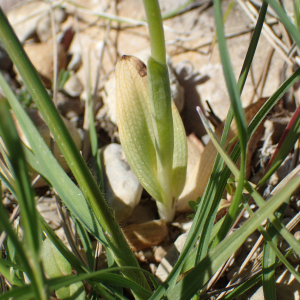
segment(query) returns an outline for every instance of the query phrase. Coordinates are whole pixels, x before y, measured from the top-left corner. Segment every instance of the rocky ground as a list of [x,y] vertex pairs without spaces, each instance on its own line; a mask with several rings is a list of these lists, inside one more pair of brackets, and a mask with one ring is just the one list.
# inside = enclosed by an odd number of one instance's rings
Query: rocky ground
[[[191,226],[190,211],[187,201],[199,182],[199,170],[203,157],[208,140],[195,108],[199,105],[208,110],[207,100],[215,115],[221,120],[225,119],[230,104],[222,71],[214,28],[213,6],[210,0],[195,1],[164,22],[172,95],[182,117],[188,137],[189,160],[187,185],[179,200],[177,216],[171,225],[159,220],[155,204],[143,189],[128,165],[119,141],[115,108],[115,82],[114,71],[117,62],[122,55],[134,55],[145,61],[150,52],[149,41],[142,1],[136,0],[110,1],[78,1],[54,2],[51,10],[48,2],[38,1],[9,1],[1,0],[1,4],[31,60],[41,76],[47,88],[58,84],[58,92],[54,94],[54,100],[92,171],[93,167],[90,163],[90,143],[86,136],[88,121],[85,114],[88,93],[92,93],[98,139],[105,167],[105,188],[107,201],[114,209],[131,246],[142,265],[163,280],[185,241],[185,234]],[[289,55],[292,45],[285,31],[270,10],[254,60],[251,71],[242,95],[243,106],[246,107],[262,98],[270,96],[299,62],[299,57]],[[268,160],[272,154],[295,107],[299,102],[299,90],[295,87],[285,97],[265,122],[264,129],[256,142],[257,147],[252,151],[253,157],[249,166],[251,182],[257,182]],[[236,0],[225,22],[225,31],[235,76],[239,76],[257,16],[257,10],[262,2]],[[262,240],[258,232],[254,232],[231,258],[211,284],[212,292],[241,278],[245,278],[259,269],[261,264]],[[69,219],[68,214],[47,187],[44,181],[39,179],[35,186],[40,197],[37,206],[40,212],[65,243],[70,245],[64,230],[74,230],[64,225]],[[0,51],[0,67],[23,103],[28,106],[29,113],[46,139],[50,139],[50,134],[44,128],[44,122],[36,112],[16,70],[1,46]],[[300,299],[300,284],[282,267],[278,267],[278,299]],[[283,220],[297,237],[300,233],[299,218],[300,202],[296,196],[288,208]],[[292,153],[272,179],[269,185],[274,186],[288,174],[296,161]],[[162,15],[169,13],[187,1],[182,0],[160,0]],[[61,86],[54,80],[53,63],[57,64],[59,70],[69,70],[70,78]],[[239,299],[263,299],[262,290],[255,288]],[[7,192],[4,199],[5,206],[13,213],[17,203]],[[292,14],[292,2],[284,1],[285,9]],[[230,1],[223,1],[223,12],[228,11]],[[294,257],[293,265],[299,265],[299,257]],[[249,216],[245,213],[240,222]],[[17,212],[14,221],[18,222]]]

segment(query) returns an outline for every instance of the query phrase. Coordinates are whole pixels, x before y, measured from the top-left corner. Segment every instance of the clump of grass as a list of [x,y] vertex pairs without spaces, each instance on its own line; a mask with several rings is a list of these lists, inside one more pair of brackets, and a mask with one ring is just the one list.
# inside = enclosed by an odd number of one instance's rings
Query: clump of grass
[[[276,236],[281,235],[299,256],[300,245],[281,223],[278,213],[282,214],[282,204],[289,201],[290,196],[300,183],[300,178],[297,174],[266,202],[257,191],[245,178],[246,149],[249,139],[269,111],[283,95],[300,77],[300,69],[296,70],[270,97],[247,128],[241,104],[240,96],[250,69],[269,3],[277,14],[296,44],[300,46],[300,34],[279,4],[272,0],[263,3],[239,80],[235,81],[227,50],[222,21],[221,0],[215,0],[214,5],[218,42],[225,77],[231,103],[222,138],[218,141],[201,111],[200,116],[219,153],[205,191],[199,202],[185,245],[175,265],[164,283],[159,286],[149,273],[154,288],[150,287],[145,276],[146,272],[140,268],[119,227],[112,215],[100,191],[35,70],[28,59],[1,9],[0,12],[0,38],[18,69],[31,96],[50,129],[78,183],[78,188],[63,171],[42,139],[4,78],[0,74],[0,84],[10,106],[24,131],[32,150],[21,145],[9,115],[9,108],[5,99],[0,100],[0,133],[3,141],[2,154],[6,163],[0,173],[0,177],[6,184],[19,203],[25,239],[18,238],[3,208],[0,209],[0,230],[6,233],[7,237],[0,264],[0,271],[11,286],[0,298],[49,299],[51,290],[59,291],[61,299],[68,298],[76,299],[101,295],[104,299],[126,299],[122,289],[129,289],[135,299],[198,299],[206,289],[205,285],[217,271],[255,229],[259,229],[265,239],[263,275],[254,276],[252,280],[233,289],[224,299],[232,299],[262,279],[266,299],[273,299],[275,287],[274,270],[280,260],[299,282],[300,276],[278,249]],[[167,219],[172,220],[173,199],[180,192],[173,189],[174,164],[173,153],[177,151],[174,127],[181,120],[171,112],[171,102],[165,62],[165,54],[162,24],[157,1],[144,0],[149,25],[152,55],[147,68],[149,79],[146,84],[137,73],[136,67],[131,79],[138,87],[144,84],[144,89],[133,93],[144,93],[143,99],[147,99],[147,110],[153,118],[144,122],[144,129],[152,132],[144,143],[151,146],[149,159],[155,180],[153,190],[158,190],[157,200],[165,206]],[[28,179],[26,162],[49,182],[71,214],[77,227],[89,261],[88,265],[66,248],[36,211],[33,192]],[[293,146],[299,132],[299,111],[297,110],[290,124],[286,139],[279,147],[269,171],[258,186],[265,182],[280,164]],[[45,237],[42,232],[47,236],[47,244],[50,239],[56,249],[54,254],[48,253],[46,260],[61,259],[67,271],[65,277],[53,267],[49,272],[47,264],[43,265],[52,278],[45,278],[41,256],[42,242]],[[215,216],[231,172],[237,182],[232,203],[226,216],[214,225]],[[94,258],[89,233],[106,248],[108,268],[97,271],[93,270]],[[238,143],[229,157],[224,149],[224,144],[233,116],[238,126]],[[250,217],[242,226],[231,235],[227,235],[243,207],[248,210]],[[133,157],[131,162],[133,170],[147,170],[139,165],[148,153],[141,152],[141,161]],[[85,280],[93,291],[88,297],[80,284],[74,284]],[[253,213],[247,203],[251,196],[260,208]],[[186,152],[183,148],[181,157],[182,167],[180,175],[182,185]],[[271,225],[266,229],[260,225],[264,219],[269,219]],[[234,164],[240,156],[240,169]],[[130,148],[130,140],[125,141],[125,147]],[[73,268],[78,275],[70,275]],[[179,141],[185,141],[181,132]],[[182,278],[178,276],[188,271]],[[31,282],[25,281],[25,275]],[[164,125],[159,124],[167,119]]]

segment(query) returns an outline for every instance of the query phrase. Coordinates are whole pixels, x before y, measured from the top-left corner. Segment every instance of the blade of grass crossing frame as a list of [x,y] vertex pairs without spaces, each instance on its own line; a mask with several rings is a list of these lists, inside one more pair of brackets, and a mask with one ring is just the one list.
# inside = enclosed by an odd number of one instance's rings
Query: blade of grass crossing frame
[[[274,243],[269,235],[264,229],[262,226],[259,226],[258,228],[259,232],[263,235],[266,241],[270,246],[276,255],[279,259],[294,276],[299,283],[300,281],[300,275],[289,262],[286,258],[279,250],[277,247],[277,244]],[[245,208],[250,215],[250,216],[254,215],[254,214],[247,203],[245,201],[244,206]],[[256,193],[254,193],[250,195],[254,197],[255,197],[254,194]],[[285,191],[281,191],[284,192],[288,192],[286,189]],[[285,198],[288,199],[289,197]]]
[[[252,135],[258,125],[264,118],[269,111],[289,88],[300,78],[300,68],[295,73],[290,76],[281,86],[269,99],[263,106],[251,122],[248,129],[248,138]],[[185,259],[181,258],[187,255],[192,248],[194,244],[195,240],[192,238],[196,236],[198,237],[204,226],[202,222],[204,218],[205,209],[206,207],[199,205],[197,211],[195,215],[193,224],[183,250],[177,262],[178,264],[175,265],[166,282],[170,284],[171,280],[176,273],[176,268],[180,269],[182,265],[181,262]],[[202,197],[200,204],[204,201],[207,195],[211,194],[210,191],[212,183],[216,180],[211,177],[209,181],[203,196]],[[230,173],[226,167],[219,180],[223,181],[224,189]],[[153,295],[150,299],[158,299],[163,293],[164,288],[161,286]],[[231,155],[236,162],[237,160],[239,149],[237,146]],[[218,163],[216,163],[213,169],[212,174],[220,172],[222,168],[217,171],[216,170]],[[212,200],[218,197],[213,197],[207,200],[208,203],[212,203]],[[219,153],[215,161],[218,162],[220,158]],[[222,139],[226,140],[223,133]],[[218,187],[220,191],[220,183]],[[241,83],[241,88],[241,90],[243,86]],[[230,124],[228,121],[229,124],[228,129]],[[222,190],[220,193],[222,194]],[[229,116],[230,118],[230,111]]]
[[68,208],[87,228],[89,231],[104,243],[105,243],[105,238],[98,223],[95,223],[82,193],[79,189],[66,174],[62,169],[54,157],[52,153],[43,140],[37,130],[8,85],[0,72],[0,84],[17,118],[20,125],[23,129],[36,156],[36,157],[26,149],[25,150],[33,164],[33,167],[37,166],[38,171],[49,180]]
[[37,212],[35,207],[34,194],[32,189],[27,171],[25,157],[23,152],[21,149],[21,144],[12,119],[10,115],[8,103],[2,98],[0,101],[0,117],[1,121],[0,126],[0,134],[3,139],[6,146],[10,161],[13,175],[15,179],[15,189],[20,207],[22,223],[22,227],[24,231],[24,237],[26,248],[27,259],[31,261],[31,271],[28,275],[33,284],[34,293],[38,299],[48,299],[49,297],[40,258],[41,240],[41,232],[37,216]]
[[240,174],[238,178],[238,185],[235,192],[232,202],[226,217],[224,221],[224,227],[222,227],[219,233],[216,238],[216,242],[218,242],[224,238],[227,232],[227,228],[234,222],[235,216],[238,210],[239,200],[242,194],[245,175],[246,156],[247,138],[246,122],[240,99],[238,90],[231,65],[227,49],[222,20],[221,4],[219,0],[214,0],[214,8],[219,47],[220,51],[220,55],[222,63],[225,80],[227,85],[227,89],[230,97],[231,104],[236,122],[238,131],[238,136],[240,144],[241,151],[240,170]]
[[[276,253],[273,251],[269,244],[265,243],[264,246],[263,251],[262,270],[262,282],[265,300],[271,300],[276,299],[276,290],[275,269]],[[277,246],[278,238],[277,234],[273,235],[271,235],[272,240]]]
[[262,206],[236,231],[221,242],[199,263],[189,272],[184,276],[182,280],[177,283],[175,287],[166,294],[169,299],[178,300],[176,299],[186,300],[190,299],[209,279],[211,275],[215,273],[230,256],[235,251],[240,247],[248,235],[252,233],[257,228],[260,226],[261,222],[277,209],[285,199],[289,197],[293,191],[297,188],[300,182],[300,177],[296,177],[289,182],[286,189],[281,191]]
[[249,72],[254,56],[257,46],[261,33],[265,18],[267,11],[268,5],[266,2],[262,2],[262,4],[257,21],[247,52],[241,72],[239,78],[238,82],[238,86],[240,94],[241,94]]
[[280,21],[282,22],[285,27],[287,31],[292,37],[298,46],[299,48],[300,46],[300,35],[298,30],[292,23],[290,19],[287,14],[279,3],[280,2],[278,2],[274,0],[266,0],[267,3],[274,9],[276,13],[279,17]]
[[[241,147],[241,154],[242,158],[245,157],[246,147],[247,141],[246,126],[247,128],[243,109],[242,108],[240,97],[236,82],[230,61],[226,43],[222,20],[221,4],[219,0],[215,0],[214,3],[215,18],[216,22],[216,27],[218,38],[218,42],[220,51],[220,55],[222,63],[224,75],[227,87],[228,92],[230,97],[231,105],[233,110],[237,125],[239,138]],[[241,161],[241,170],[242,168],[243,161]]]
[[[89,213],[88,217],[92,223],[92,227],[96,236],[100,238],[99,228],[93,228],[100,224],[106,234],[105,238],[110,247],[116,261],[120,265],[124,265],[139,266],[135,257],[128,245],[115,219],[114,219],[102,194],[80,153],[77,149],[73,140],[57,110],[44,87],[38,74],[30,62],[21,45],[2,10],[0,8],[0,37],[3,44],[17,68],[38,108],[54,137],[72,172],[85,197],[84,198],[85,205],[90,207],[94,214]],[[129,270],[125,270],[124,276],[131,276],[145,287],[150,290],[150,288],[143,274],[136,274]],[[27,137],[30,144],[35,142],[30,139],[30,133]],[[39,157],[39,162],[43,161],[43,157]],[[139,298],[139,294],[134,296]]]
[[[267,9],[267,4],[264,2],[261,8],[258,19],[245,59],[240,75],[238,82],[238,87],[240,94],[241,94],[250,69],[261,32],[265,17]],[[228,176],[231,173],[227,172],[223,172],[221,176],[219,187],[219,192],[218,196],[214,200],[216,203],[215,208],[217,208],[218,203],[218,199],[221,199],[221,194],[225,188]],[[224,129],[221,140],[221,145],[224,145],[231,122],[233,115],[232,109],[230,108],[225,124]],[[198,246],[198,255],[197,262],[201,258],[206,254],[208,242],[202,242],[202,238],[201,234]],[[203,240],[204,239],[208,240],[209,233],[209,231],[206,231],[208,234],[203,236]],[[229,230],[229,225],[227,229],[223,231],[225,236],[225,232]],[[212,224],[214,219],[210,219],[210,221]],[[202,244],[202,250],[200,248]],[[210,224],[210,229],[212,226]],[[209,225],[207,230],[209,230]]]
[[[25,133],[27,130],[28,135],[26,136],[33,150],[36,155],[41,166],[44,170],[44,174],[47,174],[48,179],[54,187],[66,205],[81,223],[84,224],[88,230],[106,246],[106,239],[99,224],[95,219],[80,189],[76,186],[62,169],[53,156],[50,150],[40,136],[37,130],[23,109],[13,93],[0,73],[0,82],[4,91],[8,96],[10,103],[19,122]],[[114,258],[119,259],[119,256],[114,256]],[[121,247],[118,251],[120,251]]]
[[[55,246],[63,255],[68,261],[72,266],[79,274],[84,273],[90,273],[90,272],[84,264],[71,252],[68,249],[56,235],[54,232],[45,221],[42,217],[41,222],[43,230],[44,230],[47,235],[47,236]],[[109,293],[107,291],[106,286],[105,288],[102,284],[89,280],[86,281],[92,286],[92,288],[96,291],[106,299],[113,299]]]
[[[202,235],[200,234],[205,226],[203,222],[206,218],[212,221],[215,218],[212,218],[213,214],[211,212],[207,212],[209,205],[213,205],[213,201],[209,199],[215,199],[215,203],[211,210],[216,210],[218,203],[218,197],[213,196],[210,198],[209,195],[212,195],[212,186],[215,180],[212,175],[209,181],[201,200],[200,204],[194,218],[194,221],[183,250],[177,262],[169,276],[166,282],[174,282],[174,279],[179,272],[177,269],[181,268],[184,258],[191,250],[196,240],[196,236],[200,236],[199,245],[202,245],[203,253],[198,250],[198,259],[205,255],[208,243],[206,238],[210,236],[208,231],[204,231],[209,234],[203,236],[204,240],[205,241],[201,242]],[[267,5],[263,3],[258,20],[246,57],[241,73],[238,84],[240,92],[242,92],[253,58],[259,38],[263,24],[267,9]],[[230,108],[225,124],[221,142],[222,146],[225,142],[233,115],[232,111]],[[219,153],[216,158],[216,162],[212,170],[212,174],[218,174],[222,169],[219,164],[220,158]],[[227,172],[223,178],[223,189],[220,184],[218,185],[220,193],[219,192],[220,197],[226,185],[227,179],[231,172]],[[163,293],[161,288],[157,291],[156,291],[151,299],[156,299]],[[201,205],[207,203],[205,208]],[[208,224],[206,229],[212,226]]]
[[[276,299],[276,281],[275,276],[276,258],[276,254],[268,243],[265,242],[263,250],[262,271],[262,281],[264,296],[266,300]],[[267,232],[272,240],[272,241],[276,246],[278,243],[278,233],[276,229],[273,224],[269,223],[268,225]],[[275,216],[281,221],[288,204],[288,201],[284,201],[286,202],[279,208],[277,212],[275,212]]]
[[95,254],[92,243],[87,231],[86,230],[75,218],[74,220],[73,220],[76,227],[76,230],[77,232],[83,248],[86,255],[87,260],[89,269],[92,270],[93,270],[95,261]]
[[[238,85],[241,93],[247,77],[259,38],[261,30],[267,9],[267,5],[263,4],[259,17],[248,52],[242,69],[241,74]],[[205,225],[200,226],[197,222],[193,222],[197,225],[191,227],[187,241],[179,259],[169,276],[167,280],[169,284],[172,277],[176,277],[175,275],[177,271],[175,272],[176,268],[180,269],[181,263],[181,257],[184,257],[191,249],[195,240],[195,236],[199,236],[200,233]],[[224,144],[226,139],[227,135],[233,115],[232,110],[230,109],[225,123],[224,130],[221,141],[221,144]],[[207,191],[211,190],[211,185],[214,180],[209,180],[206,190],[203,196],[202,195],[201,204],[208,195],[212,193]],[[218,173],[221,169],[217,172],[217,168],[220,157],[218,153],[216,160],[216,163],[211,174]],[[203,245],[204,253],[206,253],[206,251],[208,243],[204,241],[203,243],[199,242],[199,245]],[[225,188],[228,176],[231,173],[227,172],[228,175],[225,175],[223,186]],[[194,220],[200,217],[203,222],[205,216],[200,215],[196,213]],[[218,202],[217,197],[212,197],[216,202],[212,210],[215,210]],[[211,212],[206,214],[206,217],[213,221],[212,214]],[[197,211],[204,212],[200,204]],[[161,291],[156,291],[158,292],[153,295],[153,299],[155,299],[155,294],[160,295]],[[206,239],[209,237],[209,233],[203,237]],[[198,257],[202,258],[201,250]],[[213,202],[208,199],[208,203],[212,204]],[[209,228],[213,227],[208,225]]]
[[[105,269],[85,274],[71,275],[49,279],[47,282],[51,290],[60,288],[71,284],[80,281],[85,281],[92,282],[90,281],[98,282],[105,285],[108,284],[108,285],[112,284],[116,286],[126,287],[132,290],[138,291],[145,295],[145,297],[147,300],[151,293],[137,283],[129,279],[123,277],[115,272],[123,272],[127,269],[128,270],[134,270],[139,271],[139,268],[135,267],[117,267],[115,268]],[[21,288],[16,288],[14,291],[8,292],[4,295],[0,295],[0,299],[6,299],[9,297],[14,297],[17,292],[19,295],[21,290],[28,291],[29,285],[27,285]],[[155,278],[151,273],[145,270],[141,270],[150,277],[152,282],[155,282]],[[117,299],[128,299],[125,297],[120,298],[118,294]],[[116,299],[116,298],[110,296],[106,299]]]
[[256,284],[261,281],[261,274],[257,274],[243,283],[237,287],[234,288],[233,291],[221,298],[221,300],[233,300],[235,299]]
[[[223,16],[223,23],[224,25],[226,21],[228,16],[230,13],[235,3],[235,0],[232,0],[229,4],[229,5],[224,15]],[[212,42],[210,46],[210,53],[212,53],[217,40],[217,35],[216,32],[213,38]]]
[[[212,141],[220,154],[223,158],[233,174],[238,178],[240,172],[233,162],[229,156],[222,148],[212,130],[208,122],[200,109],[198,108],[199,113],[202,121]],[[287,230],[273,214],[269,218],[272,223],[281,234],[286,240],[294,249],[299,256],[300,254],[300,245],[290,232],[287,231]],[[256,190],[245,180],[245,188],[249,191],[259,207],[260,206],[264,205],[265,202]],[[297,170],[293,171],[296,172]]]
[[299,137],[300,129],[300,106],[299,106],[294,113],[281,138],[274,153],[271,158],[266,168],[265,173],[273,166],[278,164],[278,162],[282,162],[286,157],[290,151],[294,146],[294,145]]

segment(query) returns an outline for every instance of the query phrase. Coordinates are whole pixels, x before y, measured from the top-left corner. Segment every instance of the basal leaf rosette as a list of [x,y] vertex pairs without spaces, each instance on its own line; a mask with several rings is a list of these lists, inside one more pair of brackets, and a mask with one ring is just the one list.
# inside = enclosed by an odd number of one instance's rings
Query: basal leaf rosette
[[164,70],[164,66],[154,60],[150,57],[148,63],[151,67],[150,83],[148,83],[147,67],[142,61],[135,57],[131,56],[123,56],[116,66],[116,74],[117,117],[120,137],[124,152],[129,163],[142,185],[152,197],[156,200],[160,217],[169,222],[173,220],[178,197],[182,191],[185,183],[187,159],[187,147],[185,131],[178,111],[170,97],[168,100],[168,89],[165,88],[168,83],[168,76],[165,77]]

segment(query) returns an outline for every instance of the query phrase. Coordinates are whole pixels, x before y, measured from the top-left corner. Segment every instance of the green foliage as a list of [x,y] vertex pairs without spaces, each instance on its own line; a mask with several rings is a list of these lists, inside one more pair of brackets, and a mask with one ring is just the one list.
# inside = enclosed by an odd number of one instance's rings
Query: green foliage
[[[233,299],[261,280],[266,299],[273,299],[275,294],[274,270],[282,262],[299,282],[300,276],[286,258],[293,251],[300,256],[300,245],[281,222],[278,212],[282,214],[294,190],[299,186],[300,180],[297,172],[265,201],[254,187],[245,178],[246,148],[250,138],[272,108],[290,87],[300,79],[300,69],[296,70],[268,99],[247,128],[240,98],[257,46],[269,3],[296,44],[300,45],[299,14],[294,15],[295,26],[277,1],[271,0],[263,3],[238,82],[236,82],[227,50],[220,0],[214,0],[214,6],[218,41],[225,78],[231,101],[231,106],[220,142],[216,137],[205,117],[200,111],[201,118],[218,152],[215,164],[203,195],[190,205],[194,212],[193,223],[177,262],[163,284],[158,285],[152,275],[141,269],[111,213],[95,181],[89,171],[36,72],[24,53],[5,16],[0,9],[0,38],[18,69],[26,85],[17,99],[1,74],[0,84],[7,100],[28,140],[31,150],[20,143],[5,98],[0,100],[0,133],[2,140],[0,150],[5,162],[1,166],[0,177],[19,202],[23,237],[18,236],[19,231],[11,226],[6,212],[0,203],[0,231],[7,234],[0,262],[0,271],[12,287],[1,295],[0,299],[49,299],[50,292],[55,291],[59,299],[86,299],[83,280],[91,287],[92,293],[106,299],[126,299],[122,289],[130,290],[136,299],[191,299],[206,291],[205,285],[234,252],[241,246],[249,234],[258,229],[265,239],[262,275],[258,274],[226,295],[222,299]],[[151,54],[147,69],[135,58],[123,58],[117,68],[117,89],[121,100],[118,114],[121,140],[128,160],[144,187],[157,202],[162,217],[172,221],[174,213],[174,203],[183,189],[186,169],[186,139],[180,116],[171,100],[169,82],[165,58],[164,38],[158,1],[144,0],[151,44]],[[44,177],[60,198],[72,216],[88,261],[87,265],[63,244],[35,209],[35,196],[28,178],[27,163]],[[46,121],[77,181],[78,187],[61,168],[22,107],[32,105],[32,100]],[[262,186],[281,163],[292,148],[299,134],[300,114],[298,109],[290,122],[284,141],[279,145],[271,167],[258,186]],[[91,237],[97,239],[105,248],[109,262],[108,268],[93,272],[95,260]],[[238,143],[229,156],[224,147],[228,131],[234,117],[238,128]],[[226,216],[214,224],[219,205],[225,189],[233,196],[232,203]],[[250,218],[232,234],[227,235],[243,207],[248,211]],[[279,233],[292,248],[285,257],[279,250],[277,244]],[[93,118],[91,117],[90,132],[94,158],[97,162],[97,151],[96,134],[93,130]],[[59,89],[66,81],[69,74],[67,70],[59,76]],[[259,209],[253,213],[248,204],[250,196],[254,199]],[[270,221],[267,231],[261,225],[266,218]],[[151,289],[144,274],[150,277],[155,288]],[[92,101],[89,101],[88,112],[93,117]],[[42,243],[42,230],[48,236]],[[295,1],[295,11],[299,10],[299,1]],[[235,166],[240,156],[240,167]],[[25,284],[27,276],[31,282]],[[182,278],[178,276],[188,271]],[[41,264],[41,250],[43,259]]]
[[[42,259],[45,272],[50,278],[53,278],[61,276],[72,275],[72,266],[47,237],[43,242],[42,251]],[[65,287],[63,287],[56,290],[56,296],[60,299],[69,299],[67,300],[76,299],[81,300],[85,299],[85,290],[82,282],[77,282]]]

